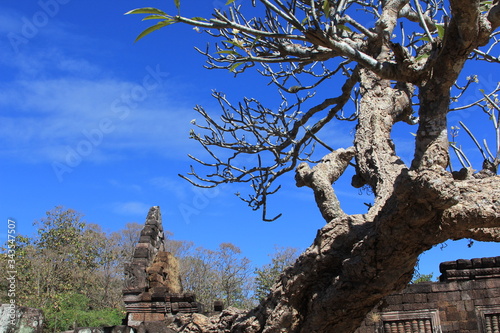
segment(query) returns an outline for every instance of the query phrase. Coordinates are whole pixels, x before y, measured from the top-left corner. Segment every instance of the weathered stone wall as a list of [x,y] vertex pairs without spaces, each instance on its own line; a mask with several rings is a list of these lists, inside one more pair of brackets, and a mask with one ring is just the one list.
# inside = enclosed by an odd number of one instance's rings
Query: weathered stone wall
[[42,333],[44,318],[42,310],[32,308],[15,306],[14,304],[4,304],[0,306],[0,333]]
[[441,275],[440,282],[435,283],[429,282],[420,283],[408,286],[403,292],[387,296],[367,317],[356,333],[396,333],[459,332],[468,333],[491,332],[499,332],[500,308],[500,257],[468,260],[459,260],[440,264]]

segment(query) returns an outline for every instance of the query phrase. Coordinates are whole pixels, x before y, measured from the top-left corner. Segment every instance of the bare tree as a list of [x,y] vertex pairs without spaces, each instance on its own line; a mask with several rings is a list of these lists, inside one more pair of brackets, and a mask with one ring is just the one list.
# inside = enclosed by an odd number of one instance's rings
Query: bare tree
[[221,243],[217,250],[211,250],[200,247],[195,248],[193,243],[182,241],[176,241],[169,239],[166,243],[167,249],[173,250],[180,263],[182,284],[184,291],[196,293],[196,299],[210,309],[216,300],[223,301],[226,306],[236,306],[239,308],[249,308],[250,304],[254,305],[250,296],[248,295],[250,290],[250,261],[242,255],[241,250],[236,246],[231,243]]
[[[200,106],[195,107],[205,120],[197,125],[203,132],[192,131],[191,136],[205,148],[213,160],[192,159],[211,169],[205,177],[193,169],[187,179],[198,186],[209,187],[225,183],[248,182],[256,192],[242,198],[254,209],[262,208],[266,221],[275,219],[266,215],[267,197],[279,189],[275,182],[282,174],[295,170],[296,185],[311,188],[326,224],[318,233],[312,245],[283,273],[270,294],[257,308],[230,321],[222,321],[218,326],[234,332],[353,332],[372,308],[386,295],[403,288],[410,281],[418,255],[433,246],[449,239],[469,238],[482,241],[499,241],[500,185],[496,173],[499,162],[498,108],[494,102],[495,87],[476,102],[452,108],[449,103],[458,101],[473,79],[461,87],[457,82],[466,62],[481,62],[485,65],[498,66],[498,28],[500,24],[500,5],[498,1],[465,0],[385,0],[254,0],[244,3],[252,17],[245,17],[246,7],[229,0],[227,11],[216,10],[210,19],[184,17],[180,15],[180,0],[175,0],[179,15],[169,15],[157,9],[145,8],[129,12],[150,14],[160,21],[137,38],[174,23],[184,23],[206,31],[219,41],[213,50],[198,50],[208,58],[208,69],[223,68],[239,73],[260,64],[259,72],[277,88],[281,97],[277,107],[266,107],[259,100],[247,98],[235,105],[219,92],[213,94],[221,106],[222,115],[212,115]],[[450,112],[480,105],[493,116],[497,134],[496,153],[484,154],[483,170],[475,173],[468,167],[452,174],[450,167],[450,144],[447,119]],[[332,185],[352,163],[357,171],[351,182],[354,188],[367,187],[374,193],[374,202],[366,214],[348,215],[342,211]],[[354,121],[356,125],[353,146],[334,150],[322,137],[322,131],[334,120]],[[391,130],[399,121],[417,125],[413,160],[408,164],[395,153],[397,144],[391,137]],[[315,147],[326,149],[327,153],[317,161]],[[254,165],[245,165],[246,156],[256,156]]]
[[242,256],[240,248],[239,248],[231,243],[221,243],[217,252],[216,251],[217,257],[216,265],[220,287],[220,299],[222,299],[227,306],[236,306],[240,308],[244,308],[250,303],[248,293],[251,288],[249,287],[250,275],[250,260],[247,258]]
[[144,225],[134,222],[126,224],[125,228],[117,232],[112,233],[111,238],[113,242],[120,250],[120,264],[123,272],[123,265],[131,262],[133,258],[134,250],[138,241],[140,237],[140,233]]

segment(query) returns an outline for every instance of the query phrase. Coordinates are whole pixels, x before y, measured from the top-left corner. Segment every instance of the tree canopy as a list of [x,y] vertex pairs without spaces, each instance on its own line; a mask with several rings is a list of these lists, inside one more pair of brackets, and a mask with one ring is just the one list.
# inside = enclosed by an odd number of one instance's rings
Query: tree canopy
[[[212,49],[198,49],[207,59],[208,69],[227,69],[237,74],[254,68],[278,90],[280,99],[271,107],[249,96],[234,104],[221,92],[212,93],[222,107],[220,113],[208,112],[201,105],[194,108],[204,119],[190,135],[205,148],[212,160],[193,159],[208,170],[205,175],[194,168],[184,178],[201,187],[238,182],[251,184],[253,193],[240,196],[254,209],[262,208],[264,220],[273,220],[279,216],[266,216],[267,197],[280,189],[275,180],[294,170],[297,187],[310,187],[326,224],[318,233],[312,244],[280,278],[267,298],[256,308],[229,325],[232,331],[269,332],[283,329],[289,332],[353,332],[373,306],[388,293],[402,289],[410,280],[419,254],[433,246],[449,239],[470,238],[485,241],[499,241],[500,186],[497,171],[500,160],[500,130],[498,124],[498,85],[481,92],[476,100],[462,100],[478,76],[461,75],[466,64],[476,63],[493,68],[498,65],[498,28],[500,24],[500,4],[496,1],[468,0],[386,0],[254,0],[247,2],[229,1],[224,9],[215,9],[211,18],[181,16],[183,3],[175,0],[176,15],[150,7],[133,10],[129,14],[149,14],[145,18],[159,21],[139,35],[139,39],[158,29],[177,23],[183,23],[207,32],[216,42]],[[449,130],[448,117],[469,108],[484,111],[493,124],[495,149],[478,143],[484,163],[474,170]],[[374,194],[374,202],[364,214],[348,215],[342,210],[332,185],[351,164],[356,169],[351,186],[368,188]],[[397,154],[398,143],[390,134],[400,122],[416,126],[412,161],[406,162]],[[325,133],[334,121],[355,122],[353,145],[340,148],[332,147]],[[453,169],[450,150],[455,151],[463,168]]]
[[[98,225],[86,223],[81,213],[62,207],[57,207],[46,212],[46,216],[33,224],[37,227],[37,236],[17,236],[15,244],[16,274],[17,286],[16,295],[18,305],[42,309],[46,318],[45,331],[50,332],[65,330],[78,326],[94,326],[120,324],[124,314],[121,296],[123,269],[121,252],[117,243],[113,240],[118,234],[108,236]],[[0,276],[4,280],[8,273],[2,269]],[[2,301],[6,297],[8,293],[2,293]],[[1,248],[0,257],[6,256]],[[6,286],[2,283],[0,287],[3,291]]]
[[[424,109],[444,102],[442,114],[474,106],[482,107],[485,112],[494,116],[497,86],[473,103],[455,108],[447,108],[450,101],[455,102],[478,76],[469,76],[462,87],[455,84],[466,60],[498,63],[500,59],[494,56],[497,44],[498,12],[492,1],[476,1],[472,11],[466,2],[427,1],[411,3],[407,1],[378,2],[374,1],[259,1],[253,0],[253,10],[230,0],[226,11],[215,10],[212,18],[193,17],[189,18],[180,15],[183,3],[175,1],[179,15],[170,15],[157,8],[143,8],[130,11],[129,14],[150,14],[143,19],[160,21],[139,35],[139,39],[158,29],[177,23],[184,23],[203,29],[217,40],[213,49],[197,50],[206,56],[208,69],[227,69],[237,74],[257,65],[261,65],[257,71],[279,90],[281,101],[275,106],[266,106],[254,98],[247,98],[235,105],[221,92],[212,93],[221,105],[222,115],[209,113],[201,106],[195,107],[206,123],[193,122],[203,132],[191,131],[191,137],[199,142],[213,156],[213,161],[204,161],[191,157],[201,164],[214,170],[204,177],[193,169],[189,180],[199,186],[215,186],[223,183],[250,182],[254,190],[245,200],[255,209],[266,208],[267,196],[276,192],[279,186],[272,186],[276,179],[299,166],[301,162],[318,162],[323,155],[313,154],[316,145],[332,152],[328,143],[321,139],[321,130],[333,120],[355,121],[360,119],[361,98],[367,96],[362,89],[374,90],[361,84],[362,76],[366,71],[388,83],[397,84],[393,89],[398,95],[385,97],[396,108],[385,131],[387,135],[394,124],[400,122],[419,124],[414,159],[409,167],[416,168],[429,164],[449,167],[448,149],[449,145],[445,122],[441,121],[439,133],[435,133],[434,123],[439,119],[430,120],[423,116]],[[357,164],[358,177],[352,181],[355,187],[366,185],[377,188],[379,182],[364,174],[362,163]],[[484,158],[496,166],[498,162],[497,150],[484,154]],[[325,99],[323,85],[331,86],[332,81],[339,92],[336,96],[329,88]],[[427,156],[430,151],[444,150],[438,161],[436,156]],[[471,15],[464,15],[460,6],[467,7]],[[433,88],[437,77],[442,92]],[[244,155],[257,155],[258,159],[249,159]],[[261,16],[247,17],[245,11]],[[247,160],[255,160],[253,165],[244,165]],[[460,27],[471,27],[462,32]],[[458,59],[452,54],[463,54]],[[428,134],[431,124],[433,135]],[[450,95],[451,90],[456,92],[455,96]],[[453,12],[461,13],[458,18]]]

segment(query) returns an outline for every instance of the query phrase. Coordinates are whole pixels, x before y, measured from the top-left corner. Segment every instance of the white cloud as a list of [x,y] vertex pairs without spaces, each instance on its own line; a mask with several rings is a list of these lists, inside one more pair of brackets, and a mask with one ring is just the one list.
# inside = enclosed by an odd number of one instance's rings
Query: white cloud
[[[133,77],[124,78],[126,73],[112,72],[110,67],[99,63],[99,54],[112,52],[115,41],[96,40],[77,33],[75,27],[57,20],[52,20],[18,52],[12,49],[6,39],[0,41],[0,46],[6,50],[0,56],[0,67],[4,74],[0,79],[0,156],[33,163],[62,162],[68,157],[68,151],[86,148],[84,160],[98,163],[133,157],[135,153],[160,155],[172,158],[185,158],[185,151],[199,149],[194,143],[188,139],[190,124],[194,112],[191,103],[183,101],[182,84],[172,81],[160,66],[152,64]],[[22,13],[13,13],[14,19],[3,20],[7,14],[0,14],[0,32],[16,31],[20,29]]]
[[176,197],[179,201],[184,201],[193,196],[193,188],[192,190],[193,185],[189,184],[186,180],[182,179],[179,177],[175,178],[163,177],[155,177],[149,181],[152,185],[156,187],[166,191],[170,194]]
[[147,90],[142,87],[142,76],[138,83],[122,80],[102,78],[92,80],[66,76],[55,79],[21,80],[0,85],[0,109],[6,110],[0,117],[0,140],[3,144],[0,154],[24,159],[46,161],[65,158],[69,146],[76,150],[81,141],[91,141],[94,149],[87,159],[97,160],[132,150],[174,155],[172,152],[184,151],[185,145],[189,144],[188,135],[192,115],[188,107],[178,107],[162,92],[169,87],[168,81],[154,89]]
[[15,70],[17,79],[34,80],[38,80],[42,78],[61,76],[65,75],[70,76],[77,76],[81,78],[94,78],[104,72],[99,66],[85,59],[84,55],[74,56],[68,56],[63,52],[61,47],[51,46],[40,48],[35,48],[29,52],[21,52],[17,53],[7,48],[7,44],[5,44],[6,50],[5,54],[0,55],[0,64],[8,68]]
[[141,185],[124,183],[124,182],[115,179],[111,179],[107,181],[109,184],[118,189],[130,192],[140,193],[142,190],[143,189]]
[[151,204],[147,204],[142,202],[132,201],[127,202],[116,202],[112,204],[112,210],[116,213],[122,215],[133,215],[146,216],[150,208],[155,205]]

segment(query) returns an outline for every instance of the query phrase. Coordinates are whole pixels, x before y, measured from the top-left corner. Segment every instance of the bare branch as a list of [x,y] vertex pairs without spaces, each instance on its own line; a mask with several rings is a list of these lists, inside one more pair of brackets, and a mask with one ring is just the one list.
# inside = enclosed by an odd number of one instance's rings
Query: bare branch
[[475,49],[474,52],[478,55],[482,56],[485,60],[491,62],[495,62],[500,63],[500,56],[496,57],[492,56],[489,54],[485,52],[481,51],[477,49]]
[[416,12],[411,8],[410,4],[406,4],[400,11],[399,13],[399,17],[403,17],[413,22],[421,24],[422,28],[427,27],[431,31],[435,31],[436,29],[435,23],[433,19],[427,15],[423,14],[421,8],[420,3],[418,3],[418,7],[416,7],[421,9]]
[[423,27],[431,43],[435,42],[434,41],[434,40],[431,33],[430,32],[424,17],[421,6],[419,0],[415,0],[415,4],[417,9],[417,13],[421,24]]
[[477,140],[474,135],[461,120],[460,122],[460,124],[464,129],[473,141],[482,155],[485,161],[486,160],[489,159],[488,158],[481,146]]
[[[200,177],[193,169],[188,175],[195,178],[188,180],[193,184],[203,187],[212,187],[223,183],[244,182],[250,182],[255,193],[248,198],[240,197],[254,209],[258,209],[267,205],[267,196],[275,192],[280,187],[272,188],[273,182],[283,174],[294,169],[300,161],[315,162],[310,159],[314,150],[313,142],[317,142],[329,150],[332,149],[316,135],[326,124],[330,122],[349,100],[352,89],[359,79],[356,72],[347,79],[342,88],[342,94],[335,98],[326,99],[321,103],[308,109],[305,113],[301,111],[301,106],[311,95],[298,99],[296,103],[289,105],[285,98],[276,113],[265,107],[257,100],[245,98],[243,102],[236,106],[232,105],[223,94],[214,92],[213,96],[218,100],[223,112],[218,122],[199,105],[196,109],[208,124],[202,125],[195,123],[197,127],[210,133],[203,136],[192,131],[191,137],[199,142],[216,162],[207,163],[190,156],[201,165],[215,169],[213,173],[205,177]],[[253,160],[257,159],[257,165],[249,169],[238,167],[240,158],[246,159],[243,155],[255,156]],[[224,160],[216,155],[211,147],[221,148],[235,152]],[[309,126],[306,125],[319,113],[327,110],[326,115]],[[309,153],[305,152],[306,147],[313,147]]]
[[452,143],[450,146],[454,151],[461,164],[464,168],[468,168],[472,167],[472,165],[467,157],[461,148],[457,147],[456,145]]
[[[445,83],[451,87],[470,52],[487,61],[496,61],[490,54],[499,41],[483,22],[487,18],[495,25],[498,5],[492,5],[486,13],[471,7],[463,0],[452,0],[452,14],[449,14],[442,0],[415,1],[413,9],[408,0],[391,0],[380,3],[374,0],[347,0],[338,2],[308,0],[260,0],[250,2],[257,10],[259,4],[265,9],[261,16],[248,19],[243,15],[243,6],[233,4],[225,10],[215,10],[212,19],[188,18],[179,15],[166,17],[170,23],[182,23],[203,29],[211,36],[220,40],[214,50],[197,50],[207,57],[207,69],[228,69],[236,74],[260,63],[263,69],[261,75],[269,77],[271,83],[278,87],[281,104],[275,110],[265,107],[258,100],[247,98],[234,106],[222,93],[213,93],[222,110],[219,120],[211,116],[200,106],[195,108],[207,123],[195,125],[204,132],[191,134],[204,148],[213,162],[207,162],[193,157],[194,161],[214,171],[202,178],[192,169],[189,175],[192,183],[206,183],[201,186],[213,186],[231,182],[247,182],[253,185],[256,195],[245,200],[255,208],[266,205],[266,195],[275,191],[269,186],[281,175],[294,169],[301,161],[315,161],[315,144],[329,151],[333,149],[317,133],[333,119],[359,121],[360,91],[353,88],[359,82],[358,72],[360,67],[373,73],[379,78],[400,82],[393,97],[397,108],[404,103],[406,106],[404,111],[398,109],[397,116],[387,115],[390,123],[404,121],[414,125],[418,118],[413,115],[412,105],[406,101],[414,97],[412,92],[415,84],[422,91],[435,92],[432,85],[436,78],[445,78]],[[414,165],[419,165],[422,158],[432,164],[437,160],[424,152],[435,145],[428,143],[441,141],[440,159],[445,164],[445,112],[478,105],[485,110],[486,98],[466,106],[451,109],[442,107],[439,122],[444,126],[438,137],[423,139],[422,135],[416,140],[419,144]],[[317,95],[317,89],[338,75],[348,76],[337,97],[324,97],[315,104],[311,100]],[[416,105],[420,105],[419,133],[435,133],[424,126],[434,126],[437,120],[429,118],[422,106],[432,102],[422,97]],[[422,27],[412,31],[408,37],[402,24],[405,19],[418,23]],[[245,168],[238,165],[243,156],[251,156],[257,166]],[[392,42],[394,30],[400,22],[403,45]],[[442,39],[431,34],[438,32],[438,22],[448,22]],[[448,54],[459,50],[460,59],[451,63],[443,60]],[[479,51],[478,47],[484,44],[486,32],[492,38],[486,51]],[[463,96],[472,81],[458,88],[457,100]],[[344,115],[344,107],[349,100],[354,102],[354,110]],[[374,23],[370,26],[360,22],[370,22],[359,17],[359,10]],[[463,164],[467,163],[456,146],[454,148]],[[347,68],[351,62],[358,63],[354,71]],[[356,12],[356,19],[348,15],[348,11]],[[221,155],[215,149],[224,149],[227,152]],[[293,97],[285,96],[289,92]]]

